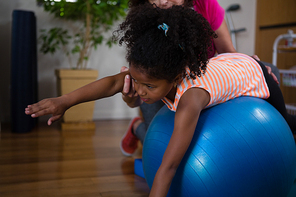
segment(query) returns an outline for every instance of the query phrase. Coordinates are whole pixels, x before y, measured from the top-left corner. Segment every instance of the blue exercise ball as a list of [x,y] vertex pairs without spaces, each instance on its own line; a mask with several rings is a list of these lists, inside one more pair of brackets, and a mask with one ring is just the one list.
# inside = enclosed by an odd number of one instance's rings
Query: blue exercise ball
[[[184,197],[185,196],[192,197],[197,196],[208,197],[286,197],[288,194],[296,177],[296,148],[294,139],[291,131],[287,123],[276,109],[267,102],[259,98],[247,97],[240,97],[215,106],[205,110],[201,113],[192,142],[177,170],[169,191],[168,196]],[[169,142],[174,126],[174,113],[164,106],[153,119],[146,135],[143,147],[143,165],[145,178],[150,188],[151,188],[155,175],[161,163],[163,155]]]

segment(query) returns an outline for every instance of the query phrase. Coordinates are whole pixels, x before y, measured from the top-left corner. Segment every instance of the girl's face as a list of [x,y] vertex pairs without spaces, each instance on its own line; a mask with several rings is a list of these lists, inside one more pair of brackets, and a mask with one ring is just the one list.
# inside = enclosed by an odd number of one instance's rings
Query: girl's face
[[182,5],[184,4],[184,0],[147,0],[150,2],[148,3],[155,4],[160,8],[165,9],[172,7],[174,5]]
[[142,101],[149,104],[155,103],[155,102],[160,100],[165,97],[170,98],[173,102],[175,96],[176,88],[174,88],[174,83],[170,83],[166,80],[162,79],[158,79],[151,77],[148,75],[142,72],[137,68],[131,65],[130,68],[130,74],[133,81],[135,90],[139,95]]

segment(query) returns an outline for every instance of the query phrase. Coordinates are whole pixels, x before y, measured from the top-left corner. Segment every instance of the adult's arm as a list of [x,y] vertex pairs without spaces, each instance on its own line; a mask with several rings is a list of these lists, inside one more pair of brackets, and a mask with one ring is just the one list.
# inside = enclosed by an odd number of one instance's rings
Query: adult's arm
[[222,23],[218,29],[216,31],[216,35],[217,33],[218,37],[214,39],[214,44],[216,48],[218,54],[223,53],[229,53],[236,52],[236,51],[233,45],[228,29],[225,19],[224,19]]

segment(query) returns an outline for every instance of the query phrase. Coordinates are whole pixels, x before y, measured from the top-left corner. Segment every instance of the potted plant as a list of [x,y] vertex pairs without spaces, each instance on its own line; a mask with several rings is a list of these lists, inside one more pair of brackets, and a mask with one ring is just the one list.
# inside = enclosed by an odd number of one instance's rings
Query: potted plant
[[[114,22],[122,18],[126,15],[126,10],[128,7],[128,0],[37,0],[38,4],[43,6],[45,11],[50,13],[55,17],[67,21],[71,21],[71,26],[68,26],[68,28],[54,27],[48,30],[42,29],[39,37],[40,45],[41,43],[40,51],[45,54],[51,53],[51,54],[62,51],[68,59],[70,69],[60,69],[56,70],[58,85],[58,94],[61,95],[65,94],[91,82],[97,79],[98,71],[87,68],[87,64],[93,50],[97,48],[100,44],[105,43],[111,47],[113,43],[111,36],[107,38],[103,35],[113,26]],[[93,116],[94,102],[88,102],[73,107],[66,112],[63,118],[62,129],[93,129],[94,125],[92,118]]]

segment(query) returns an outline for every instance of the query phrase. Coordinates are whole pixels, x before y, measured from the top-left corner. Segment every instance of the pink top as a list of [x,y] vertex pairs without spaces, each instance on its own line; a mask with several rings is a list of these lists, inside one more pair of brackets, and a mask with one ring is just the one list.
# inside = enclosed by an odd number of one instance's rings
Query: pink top
[[[195,0],[194,3],[194,9],[206,19],[209,23],[212,29],[215,31],[220,27],[224,19],[225,10],[221,7],[217,1],[218,0]],[[213,51],[209,53],[209,58],[213,57],[215,54],[216,49],[213,42]]]
[[[265,80],[263,73],[259,64],[251,57],[247,55],[238,53],[223,53],[225,54],[220,54],[216,57],[210,59],[207,68],[206,73],[200,77],[196,77],[196,79],[188,79],[186,76],[182,81],[177,87],[177,94],[176,92],[174,103],[168,99],[164,97],[163,101],[171,111],[176,111],[179,101],[181,97],[188,89],[193,88],[201,88],[207,91],[210,95],[210,101],[207,107],[210,107],[217,104],[222,103],[234,98],[242,96],[251,96],[261,98],[267,98],[270,96],[268,87]],[[186,72],[189,73],[189,68]]]

